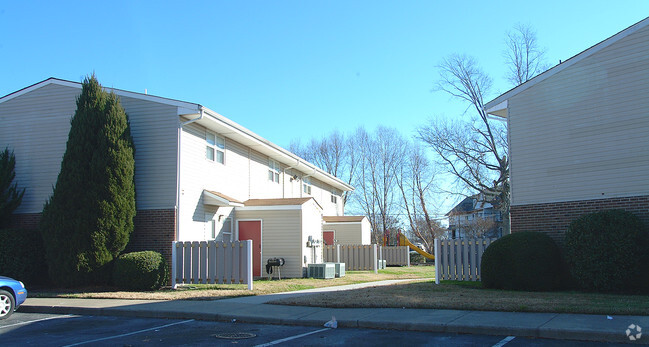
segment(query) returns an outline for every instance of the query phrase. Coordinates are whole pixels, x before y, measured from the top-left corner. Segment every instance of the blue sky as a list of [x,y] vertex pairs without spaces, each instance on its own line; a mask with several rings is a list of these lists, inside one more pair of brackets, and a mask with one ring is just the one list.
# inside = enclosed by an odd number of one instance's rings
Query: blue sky
[[319,137],[333,130],[348,131],[362,125],[370,129],[380,125],[395,127],[410,136],[414,128],[432,117],[452,117],[462,113],[466,106],[440,92],[432,92],[438,73],[436,66],[446,56],[455,52],[474,55],[495,80],[495,91],[503,92],[512,87],[505,82],[503,56],[505,32],[519,22],[531,24],[536,30],[540,44],[546,48],[548,60],[553,65],[649,16],[649,1],[429,1],[154,1],[93,1],[87,2],[3,1],[0,6],[0,95],[5,95],[50,77],[79,81],[94,71],[104,86],[140,92],[199,103],[237,122],[285,148],[293,139]]

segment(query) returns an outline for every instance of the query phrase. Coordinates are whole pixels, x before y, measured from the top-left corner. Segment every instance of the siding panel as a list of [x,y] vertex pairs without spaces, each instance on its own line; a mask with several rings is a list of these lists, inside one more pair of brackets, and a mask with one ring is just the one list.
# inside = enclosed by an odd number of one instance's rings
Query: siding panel
[[649,168],[649,71],[649,28],[645,28],[621,40],[511,98],[509,104],[510,149],[512,182],[512,205],[644,195],[649,194],[649,180],[646,175]]

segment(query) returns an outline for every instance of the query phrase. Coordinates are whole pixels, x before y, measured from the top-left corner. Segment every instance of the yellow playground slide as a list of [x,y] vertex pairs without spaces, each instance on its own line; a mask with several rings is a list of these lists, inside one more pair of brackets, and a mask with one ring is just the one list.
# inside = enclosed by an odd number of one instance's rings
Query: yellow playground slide
[[434,260],[435,259],[434,255],[432,255],[424,251],[410,242],[403,234],[400,234],[400,240],[399,244],[402,245],[406,245],[410,247],[413,250],[417,252],[427,258],[430,259]]

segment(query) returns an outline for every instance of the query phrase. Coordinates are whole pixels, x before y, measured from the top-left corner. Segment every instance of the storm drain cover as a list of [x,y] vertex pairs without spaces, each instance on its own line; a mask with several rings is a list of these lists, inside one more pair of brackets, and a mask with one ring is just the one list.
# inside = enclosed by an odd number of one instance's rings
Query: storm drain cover
[[220,333],[213,335],[217,338],[226,339],[244,339],[253,338],[257,336],[256,334],[244,332],[228,332],[224,333]]

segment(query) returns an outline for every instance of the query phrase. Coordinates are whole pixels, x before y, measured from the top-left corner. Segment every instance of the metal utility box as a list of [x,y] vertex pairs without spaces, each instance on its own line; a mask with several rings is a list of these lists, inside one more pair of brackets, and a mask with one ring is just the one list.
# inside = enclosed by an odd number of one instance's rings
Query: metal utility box
[[331,263],[334,264],[335,270],[335,277],[337,278],[346,276],[345,275],[345,263]]
[[335,278],[335,267],[334,263],[323,263],[319,264],[308,264],[308,277],[323,279],[331,279]]

